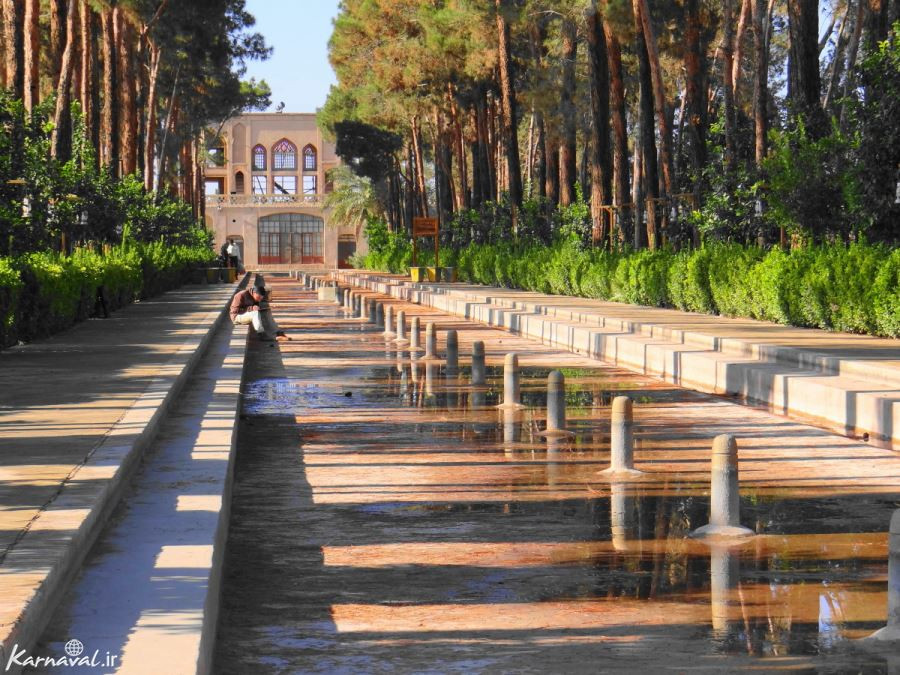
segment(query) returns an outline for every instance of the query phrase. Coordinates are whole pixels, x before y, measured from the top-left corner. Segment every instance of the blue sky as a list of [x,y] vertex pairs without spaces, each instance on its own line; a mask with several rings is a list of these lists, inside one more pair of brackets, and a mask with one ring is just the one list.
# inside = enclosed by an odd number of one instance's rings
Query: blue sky
[[279,102],[285,102],[285,112],[313,112],[325,103],[330,84],[337,82],[327,58],[327,43],[332,31],[332,20],[338,12],[338,0],[247,0],[246,8],[257,20],[255,30],[263,34],[268,45],[275,48],[272,56],[265,62],[249,62],[246,78],[266,79],[272,90],[272,111]]

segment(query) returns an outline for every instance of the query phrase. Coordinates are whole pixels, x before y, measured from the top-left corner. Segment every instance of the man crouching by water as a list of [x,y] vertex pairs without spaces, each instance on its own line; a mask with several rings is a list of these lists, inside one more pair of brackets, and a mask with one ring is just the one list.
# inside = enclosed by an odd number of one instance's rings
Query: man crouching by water
[[286,341],[291,339],[280,329],[272,316],[268,303],[268,291],[262,287],[255,286],[249,289],[239,292],[233,298],[230,309],[230,318],[235,325],[242,325],[251,324],[261,340],[266,341]]

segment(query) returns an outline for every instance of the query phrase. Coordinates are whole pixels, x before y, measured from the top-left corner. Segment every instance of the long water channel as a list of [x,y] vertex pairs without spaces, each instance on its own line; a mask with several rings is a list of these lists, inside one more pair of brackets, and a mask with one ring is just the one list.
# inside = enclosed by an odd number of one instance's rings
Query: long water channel
[[[691,392],[489,328],[406,304],[407,313],[460,332],[460,368],[453,373],[441,361],[424,361],[406,345],[336,306],[319,303],[293,283],[275,281],[278,317],[294,341],[273,346],[252,340],[249,347],[221,616],[215,659],[215,672],[627,672],[797,669],[809,672],[900,672],[900,656],[869,650],[857,641],[886,624],[887,525],[898,502],[900,463],[894,454],[720,398]],[[737,546],[712,546],[687,536],[709,518],[709,448],[714,435],[734,433],[740,449],[742,523],[758,534]],[[609,466],[610,401],[623,393],[635,401],[637,478],[612,483],[597,472]],[[570,439],[543,438],[546,377],[552,367],[564,371]],[[523,409],[500,412],[503,355],[517,351],[523,365]],[[489,367],[486,388],[471,387],[468,356],[473,339],[485,341]]]

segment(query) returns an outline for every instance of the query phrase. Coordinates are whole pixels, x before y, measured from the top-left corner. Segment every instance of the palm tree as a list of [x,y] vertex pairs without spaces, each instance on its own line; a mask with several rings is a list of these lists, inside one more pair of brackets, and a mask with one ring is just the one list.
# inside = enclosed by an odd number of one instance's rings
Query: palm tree
[[356,175],[348,166],[342,165],[329,170],[329,178],[334,184],[334,190],[326,196],[325,207],[331,211],[329,222],[337,226],[353,226],[358,241],[363,227],[367,223],[370,217],[384,215],[383,210],[377,199],[370,179]]

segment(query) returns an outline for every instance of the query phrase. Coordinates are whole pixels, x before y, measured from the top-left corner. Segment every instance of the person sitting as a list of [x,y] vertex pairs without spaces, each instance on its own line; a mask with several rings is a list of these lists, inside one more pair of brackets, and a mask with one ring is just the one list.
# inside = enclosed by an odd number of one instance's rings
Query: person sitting
[[291,339],[278,326],[273,317],[268,304],[268,294],[266,288],[255,286],[249,289],[237,293],[233,298],[230,309],[230,318],[235,325],[242,325],[251,324],[261,340],[266,341],[286,341]]

